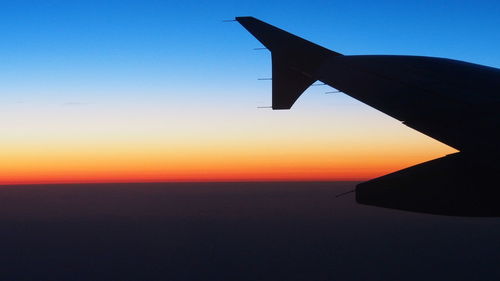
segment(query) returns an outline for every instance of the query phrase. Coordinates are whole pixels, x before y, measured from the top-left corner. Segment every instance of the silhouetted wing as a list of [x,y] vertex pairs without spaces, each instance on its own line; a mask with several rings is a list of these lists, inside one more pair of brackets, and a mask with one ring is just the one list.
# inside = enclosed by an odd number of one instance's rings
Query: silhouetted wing
[[356,189],[356,199],[359,203],[376,206],[437,214],[467,216],[500,216],[500,206],[497,202],[500,192],[495,178],[500,172],[498,163],[500,136],[500,70],[493,68],[449,59],[411,56],[345,56],[329,50],[250,17],[238,17],[237,20],[271,51],[273,72],[273,109],[289,109],[297,99],[314,81],[319,80],[330,86],[401,121],[405,124],[461,151],[457,153],[408,168],[359,184]]
[[493,68],[449,59],[411,56],[344,56],[317,45],[251,17],[238,17],[237,20],[271,51],[273,63],[273,109],[289,109],[300,95],[315,81],[319,80],[403,122],[408,126],[462,151],[485,151],[498,150],[497,145],[500,136],[499,131],[500,125],[498,112],[500,108],[500,69]]

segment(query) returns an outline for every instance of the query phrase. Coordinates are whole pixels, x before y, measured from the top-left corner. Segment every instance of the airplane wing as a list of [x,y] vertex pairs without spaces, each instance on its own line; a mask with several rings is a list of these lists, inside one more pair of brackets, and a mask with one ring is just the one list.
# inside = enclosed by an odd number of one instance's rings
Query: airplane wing
[[[458,156],[427,164],[438,170],[455,165],[468,168],[470,177],[480,177],[484,171],[495,173],[499,171],[496,158],[500,155],[498,145],[500,141],[500,69],[450,59],[415,56],[366,55],[358,56],[343,55],[312,43],[252,17],[237,17],[236,20],[272,52],[272,109],[290,109],[301,94],[313,83],[319,80],[364,103],[399,120],[406,125],[433,138],[459,150]],[[410,185],[412,177],[422,177],[420,172],[412,173],[423,166],[415,166],[411,172],[399,173],[397,177],[402,185]],[[465,180],[459,177],[450,178],[454,174],[448,169],[448,182],[459,185]],[[368,190],[373,181],[359,185],[357,192],[361,189]],[[486,164],[479,169],[477,165],[469,165],[478,161]],[[370,196],[357,196],[366,202]],[[377,179],[379,184],[387,176]],[[471,185],[475,185],[472,180],[467,180]]]
[[401,121],[406,125],[459,150],[476,150],[491,146],[490,138],[499,139],[499,129],[498,111],[500,103],[500,69],[493,68],[449,59],[412,56],[345,56],[312,43],[252,17],[239,17],[235,19],[272,52],[272,109],[290,109],[299,96],[313,83],[318,80],[333,87],[354,98]]

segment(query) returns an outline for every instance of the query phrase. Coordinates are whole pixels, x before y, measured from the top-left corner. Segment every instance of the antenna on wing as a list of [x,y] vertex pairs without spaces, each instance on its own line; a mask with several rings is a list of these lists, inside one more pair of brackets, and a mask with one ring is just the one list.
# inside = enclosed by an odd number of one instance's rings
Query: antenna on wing
[[325,94],[341,93],[341,91],[327,91],[329,92],[325,92]]
[[347,195],[347,194],[355,192],[355,189],[353,189],[353,190],[341,193],[335,196],[337,198],[341,197],[342,196]]

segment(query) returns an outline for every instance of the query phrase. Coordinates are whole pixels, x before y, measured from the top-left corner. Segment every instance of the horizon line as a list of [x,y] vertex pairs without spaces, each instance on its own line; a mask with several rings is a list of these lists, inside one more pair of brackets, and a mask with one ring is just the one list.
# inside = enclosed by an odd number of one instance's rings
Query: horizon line
[[297,183],[304,182],[302,183],[325,182],[361,182],[369,180],[367,179],[347,179],[327,180],[323,179],[319,180],[303,179],[279,179],[259,180],[251,179],[247,180],[244,179],[240,180],[184,180],[162,181],[79,181],[71,182],[73,181],[63,182],[59,181],[55,182],[22,182],[4,183],[0,183],[0,188],[4,187],[17,186],[31,186],[54,185],[87,185],[91,184],[100,185],[125,184],[178,184],[183,183],[190,184],[197,183],[201,184],[206,183],[274,183]]

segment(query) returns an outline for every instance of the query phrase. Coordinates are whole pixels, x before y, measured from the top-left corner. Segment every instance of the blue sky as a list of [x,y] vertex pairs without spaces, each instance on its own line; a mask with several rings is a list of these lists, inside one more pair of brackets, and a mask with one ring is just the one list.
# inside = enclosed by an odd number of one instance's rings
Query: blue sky
[[260,45],[236,23],[222,23],[221,20],[243,15],[252,15],[344,54],[403,54],[448,57],[498,67],[500,63],[499,44],[500,4],[496,1],[247,1],[135,1],[3,1],[0,5],[0,25],[3,43],[0,47],[0,77],[2,92],[12,100],[37,100],[58,99],[70,101],[86,98],[90,103],[94,98],[114,100],[132,98],[139,91],[146,91],[152,100],[159,97],[166,88],[183,92],[190,88],[189,98],[202,98],[207,93],[231,97],[233,93],[244,88],[254,88],[261,92],[267,85],[253,78],[269,76],[270,71],[269,56],[265,51],[257,52],[250,50]]

